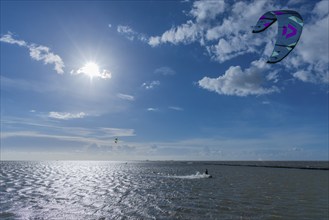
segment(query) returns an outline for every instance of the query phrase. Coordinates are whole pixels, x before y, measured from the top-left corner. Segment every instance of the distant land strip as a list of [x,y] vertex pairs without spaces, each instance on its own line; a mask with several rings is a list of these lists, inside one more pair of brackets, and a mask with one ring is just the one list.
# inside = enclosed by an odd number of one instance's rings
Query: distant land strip
[[293,169],[297,169],[314,170],[329,170],[329,167],[307,167],[309,166],[301,167],[294,166],[278,165],[265,165],[247,164],[237,164],[219,163],[204,163],[207,165],[211,165],[228,166],[233,166],[250,167],[257,167],[274,168],[278,168]]

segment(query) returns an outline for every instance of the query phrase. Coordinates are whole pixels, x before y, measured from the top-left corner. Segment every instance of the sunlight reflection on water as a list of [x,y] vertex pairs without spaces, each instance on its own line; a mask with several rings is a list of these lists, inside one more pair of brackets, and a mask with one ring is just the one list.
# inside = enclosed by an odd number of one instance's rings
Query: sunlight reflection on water
[[[202,163],[170,162],[98,162],[55,161],[51,162],[1,162],[0,196],[1,200],[0,219],[122,219],[126,218],[137,219],[224,219],[228,218],[259,219],[269,218],[318,219],[328,219],[328,171],[282,169],[254,167],[235,167],[206,165]],[[200,174],[205,168],[209,169],[214,178],[210,179],[206,178]]]

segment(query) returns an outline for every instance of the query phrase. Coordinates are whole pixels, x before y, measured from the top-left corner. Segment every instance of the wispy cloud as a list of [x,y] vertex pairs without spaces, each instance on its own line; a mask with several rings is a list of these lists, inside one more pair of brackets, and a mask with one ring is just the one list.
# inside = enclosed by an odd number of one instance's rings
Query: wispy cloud
[[142,84],[142,87],[146,89],[152,89],[160,85],[160,81],[154,81],[150,82],[146,82]]
[[83,117],[87,116],[87,114],[83,112],[76,113],[60,112],[49,112],[48,117],[51,118],[63,120],[76,119],[85,118]]
[[171,75],[175,75],[176,73],[174,70],[169,67],[165,66],[163,67],[158,68],[153,72],[156,74],[167,76]]
[[[128,142],[124,137],[131,137],[136,136],[134,129],[128,128],[106,128],[102,127],[90,128],[71,127],[36,124],[29,124],[29,130],[22,130],[20,125],[16,131],[11,130],[15,127],[15,122],[19,124],[25,123],[18,119],[11,124],[10,131],[2,130],[0,139],[6,144],[6,139],[19,137],[27,141],[36,140],[40,138],[45,139],[49,139],[51,143],[60,143],[68,146],[63,153],[70,154],[69,147],[75,145],[75,150],[83,152],[91,150],[89,146],[98,147],[93,150],[111,153],[123,153],[127,158],[132,159],[130,153],[135,151],[135,156],[141,159],[146,159],[151,156],[152,159],[164,159],[168,158],[181,159],[209,159],[240,160],[251,159],[256,160],[259,158],[271,160],[276,159],[289,159],[302,158],[307,160],[317,158],[325,159],[326,150],[320,151],[310,146],[327,146],[327,134],[324,132],[319,132],[309,128],[301,128],[293,130],[280,128],[264,136],[262,131],[259,136],[251,137],[238,136],[234,138],[226,137],[202,138],[184,139],[166,142]],[[121,137],[118,144],[114,144],[114,137]],[[10,145],[8,141],[5,149],[10,151]],[[35,152],[37,149],[29,149],[30,153]],[[39,125],[46,129],[38,129]],[[58,159],[64,159],[62,154]],[[49,147],[44,150],[49,152]],[[241,146],[246,146],[242,149],[241,150]],[[16,154],[21,151],[15,151]],[[294,143],[293,145],[288,143]]]
[[64,69],[64,63],[59,55],[55,54],[51,52],[50,48],[49,48],[45,46],[39,45],[32,43],[27,43],[26,41],[22,40],[18,40],[14,39],[12,33],[9,32],[1,37],[0,40],[2,42],[11,44],[15,44],[22,47],[29,49],[30,54],[31,58],[38,61],[43,61],[45,65],[46,64],[53,64],[54,66],[55,71],[59,74],[63,74],[64,72],[63,67]]
[[126,38],[131,41],[135,40],[135,39],[143,42],[147,42],[148,41],[148,37],[144,34],[139,33],[133,30],[131,27],[123,25],[118,25],[117,28],[117,32],[122,35]]
[[149,107],[151,108],[147,108],[147,111],[156,112],[154,111],[159,111],[159,109],[157,108]]
[[109,140],[114,137],[111,137],[110,139],[102,140],[98,138],[95,138],[91,136],[82,136],[66,134],[42,133],[44,132],[36,131],[17,131],[13,132],[3,132],[1,135],[1,139],[13,138],[18,137],[41,138],[46,138],[61,141],[76,142],[89,144],[91,143],[108,144]]
[[23,40],[19,40],[13,39],[12,35],[13,34],[9,32],[8,34],[3,35],[0,39],[1,42],[12,44],[16,44],[20,46],[27,47],[28,47],[28,44]]
[[[4,125],[3,130],[1,134],[1,139],[20,137],[43,138],[55,139],[60,141],[64,141],[82,143],[88,144],[95,143],[103,145],[107,145],[113,143],[113,137],[125,137],[136,136],[135,130],[130,128],[122,128],[100,127],[74,127],[62,125],[54,124],[49,121],[45,121],[35,122],[35,120],[28,120],[24,118],[9,118],[2,121]],[[21,130],[22,126],[20,125],[24,125],[29,130]],[[65,118],[65,114],[59,114],[60,119]],[[10,131],[6,131],[6,127],[9,125],[11,127]],[[55,114],[55,118],[59,115]],[[14,129],[16,131],[11,131]],[[77,117],[79,114],[76,114]]]
[[135,100],[134,96],[129,95],[120,93],[116,95],[118,96],[117,97],[124,100],[133,101]]
[[189,13],[189,15],[193,17],[195,21],[189,20],[184,24],[178,25],[180,26],[173,27],[169,30],[165,31],[161,36],[154,36],[150,37],[148,43],[154,47],[166,43],[178,44],[180,43],[187,44],[198,41],[204,44],[204,32],[207,26],[208,21],[214,20],[219,14],[223,13],[225,6],[224,1],[196,1],[193,3],[193,7]]
[[201,27],[189,20],[186,24],[182,24],[182,25],[178,27],[174,27],[169,30],[165,32],[160,36],[154,36],[149,38],[148,44],[153,47],[159,46],[161,44],[167,43],[171,43],[176,45],[181,43],[186,44],[190,44],[188,43],[195,42],[198,38],[199,40],[200,33],[202,32]]
[[1,85],[1,89],[11,89],[11,88],[23,90],[29,90],[37,92],[42,93],[50,91],[54,91],[56,90],[54,86],[55,85],[47,85],[34,81],[27,80],[21,79],[14,79],[2,76],[0,76]]
[[191,15],[195,17],[196,21],[199,23],[207,20],[211,20],[215,19],[218,15],[223,13],[225,9],[225,2],[223,1],[208,1],[210,2],[202,1],[196,1],[193,3],[193,7],[191,11],[190,12]]
[[174,106],[169,106],[168,108],[172,110],[179,111],[183,111],[184,109],[180,107]]
[[295,72],[294,71],[293,76],[296,78],[304,82],[311,82],[315,83],[317,80],[315,76],[316,75],[314,75],[308,70],[299,70]]
[[222,75],[217,78],[213,78],[205,77],[198,82],[199,86],[210,91],[213,91],[223,95],[234,95],[238,96],[259,95],[267,94],[280,91],[277,87],[273,86],[269,88],[261,87],[264,82],[262,72],[269,68],[265,62],[259,61],[254,61],[248,69],[242,70],[240,66],[232,66]]
[[135,131],[134,129],[130,129],[114,128],[101,128],[100,131],[104,133],[104,136],[115,137],[123,137],[136,136]]

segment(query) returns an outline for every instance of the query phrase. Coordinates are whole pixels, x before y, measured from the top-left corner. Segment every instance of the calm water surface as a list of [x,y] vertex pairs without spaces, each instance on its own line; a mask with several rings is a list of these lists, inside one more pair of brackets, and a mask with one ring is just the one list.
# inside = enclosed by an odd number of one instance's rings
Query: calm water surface
[[[311,170],[219,165],[214,163],[196,162],[86,162],[71,161],[35,162],[6,162],[2,161],[0,169],[0,219],[328,219],[328,193],[329,175],[328,170]],[[214,178],[205,178],[201,173],[207,168]]]

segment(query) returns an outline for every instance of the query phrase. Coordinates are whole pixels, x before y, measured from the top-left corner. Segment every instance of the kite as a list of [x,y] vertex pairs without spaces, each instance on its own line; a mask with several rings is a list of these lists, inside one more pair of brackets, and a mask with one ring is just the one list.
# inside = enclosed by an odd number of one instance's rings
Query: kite
[[267,12],[259,18],[258,22],[257,22],[256,26],[253,26],[253,33],[258,33],[264,31],[276,21],[278,21],[278,33],[275,45],[272,53],[267,62],[268,63],[276,63],[280,61],[286,57],[294,48],[297,44],[302,32],[303,26],[303,19],[299,13],[295,11],[289,10],[279,10],[277,11],[271,11]]
[[115,142],[117,145],[118,141],[118,138],[115,138],[114,140],[114,144]]

